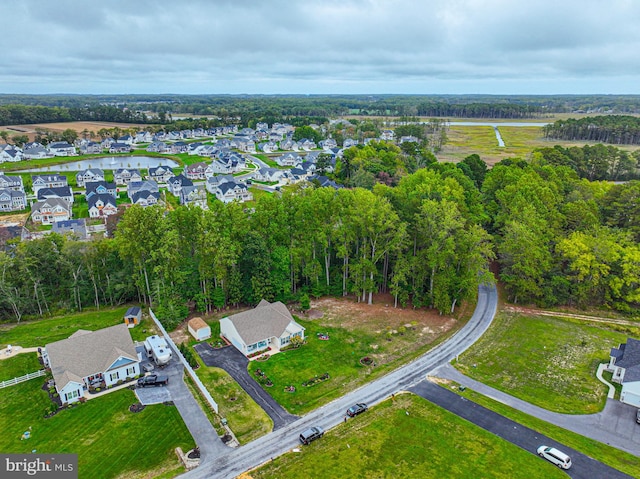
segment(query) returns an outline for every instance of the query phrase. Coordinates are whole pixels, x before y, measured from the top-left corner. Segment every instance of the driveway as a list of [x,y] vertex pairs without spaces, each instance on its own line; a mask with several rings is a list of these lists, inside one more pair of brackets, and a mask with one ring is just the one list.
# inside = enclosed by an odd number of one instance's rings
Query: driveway
[[158,404],[170,401],[172,400],[171,395],[168,388],[163,386],[156,387],[136,388],[135,393],[139,400],[141,404],[146,405]]
[[239,351],[234,346],[228,346],[217,349],[212,348],[208,343],[201,343],[193,346],[207,366],[217,367],[226,371],[251,397],[269,416],[273,421],[273,429],[276,430],[296,421],[299,417],[289,413],[272,398],[249,373],[247,369],[249,360]]
[[528,428],[462,397],[434,383],[427,381],[423,381],[408,390],[465,419],[498,436],[534,454],[540,445],[553,446],[568,454],[571,458],[573,464],[571,468],[565,472],[574,479],[594,479],[598,478],[609,479],[631,477],[549,438],[534,430]]

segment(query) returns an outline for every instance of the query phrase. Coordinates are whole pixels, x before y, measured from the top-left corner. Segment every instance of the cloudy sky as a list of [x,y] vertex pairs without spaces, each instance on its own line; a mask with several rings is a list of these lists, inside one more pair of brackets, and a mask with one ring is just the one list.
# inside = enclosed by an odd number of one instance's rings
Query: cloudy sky
[[640,93],[640,0],[265,0],[101,0],[21,0],[0,2],[0,93],[255,93],[260,94],[373,93],[456,94],[460,93],[531,94]]

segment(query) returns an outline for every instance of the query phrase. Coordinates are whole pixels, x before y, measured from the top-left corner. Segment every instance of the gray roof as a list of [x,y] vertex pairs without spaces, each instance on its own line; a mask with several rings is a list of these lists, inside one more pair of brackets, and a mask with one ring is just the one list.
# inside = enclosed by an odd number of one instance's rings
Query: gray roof
[[126,311],[125,317],[133,316],[137,316],[140,313],[141,309],[139,306],[135,306],[128,308],[127,313]]
[[270,303],[264,300],[262,300],[254,309],[239,313],[228,317],[245,344],[249,345],[273,337],[280,337],[285,331],[291,322],[297,324],[284,304],[281,302]]
[[110,204],[116,207],[116,199],[111,195],[107,193],[102,194],[97,194],[93,195],[87,199],[88,204],[88,208],[90,209],[95,206],[97,202],[101,200],[104,205]]
[[68,201],[62,198],[56,197],[51,197],[41,201],[37,201],[32,207],[32,211],[39,211],[42,207],[47,206],[51,207],[60,206],[69,211],[72,209]]
[[625,369],[625,372],[623,380],[623,384],[626,383],[635,382],[640,381],[640,365],[637,365],[632,367]]
[[624,368],[630,368],[634,366],[640,366],[640,341],[629,337],[624,348],[622,356],[617,359],[615,363],[616,366]]
[[82,378],[107,371],[110,366],[121,356],[135,361],[139,360],[126,324],[122,323],[114,326],[91,332],[79,330],[67,339],[51,343],[46,345],[46,351],[49,358],[52,373],[59,391],[71,380],[81,382]]
[[70,186],[61,186],[63,187],[43,188],[39,189],[37,195],[37,200],[42,200],[48,197],[58,197],[63,198],[68,197],[72,197],[73,195],[72,191]]

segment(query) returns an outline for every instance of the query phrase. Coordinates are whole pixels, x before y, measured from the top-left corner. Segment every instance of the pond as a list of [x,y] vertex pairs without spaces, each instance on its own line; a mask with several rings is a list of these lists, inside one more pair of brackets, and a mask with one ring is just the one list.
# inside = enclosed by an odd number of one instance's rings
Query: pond
[[168,166],[174,168],[180,165],[176,162],[166,158],[142,156],[119,156],[117,157],[108,157],[94,158],[57,165],[21,170],[15,172],[53,172],[78,171],[90,168],[99,168],[105,170],[115,170],[121,168],[138,168],[148,169],[149,167],[164,166]]

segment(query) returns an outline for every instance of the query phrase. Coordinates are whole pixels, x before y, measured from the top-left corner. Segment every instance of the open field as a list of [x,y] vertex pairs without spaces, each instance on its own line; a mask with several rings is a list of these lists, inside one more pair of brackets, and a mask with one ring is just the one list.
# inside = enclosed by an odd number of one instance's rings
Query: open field
[[[62,411],[50,418],[44,419],[44,413],[51,402],[41,387],[45,381],[42,377],[0,390],[0,451],[7,453],[28,453],[35,450],[39,453],[77,453],[79,457],[79,477],[104,478],[125,477],[129,478],[172,477],[184,471],[173,450],[180,445],[185,452],[195,445],[175,406],[158,405],[148,406],[140,413],[131,413],[127,408],[138,400],[130,389],[122,389]],[[30,439],[20,440],[24,431],[31,431]]]
[[617,469],[633,477],[640,477],[640,462],[637,457],[615,448],[588,438],[528,415],[474,391],[468,388],[461,392],[455,383],[450,383],[452,391],[470,400],[543,434],[585,454],[592,458]]
[[484,477],[499,478],[566,477],[564,473],[549,463],[526,451],[416,396],[405,394],[381,403],[360,416],[338,426],[310,445],[299,447],[300,452],[289,453],[248,474],[254,479],[271,478],[294,478],[303,477],[326,478],[349,477],[356,478],[480,478]]
[[607,388],[595,378],[595,372],[599,363],[608,361],[610,348],[626,341],[626,335],[606,328],[563,318],[531,315],[502,311],[496,317],[487,332],[468,351],[461,355],[455,367],[468,376],[531,403],[552,411],[573,414],[588,414],[600,411],[606,399]]
[[0,127],[0,130],[7,130],[11,135],[22,134],[27,134],[32,141],[32,135],[35,136],[37,129],[47,130],[57,132],[61,132],[67,129],[71,129],[75,131],[80,135],[85,131],[97,133],[101,129],[108,129],[117,127],[121,129],[143,129],[149,125],[121,123],[90,121],[75,121],[73,122],[45,123],[36,124],[10,125]]
[[[287,350],[272,356],[266,361],[252,361],[249,365],[249,371],[257,379],[256,370],[260,368],[273,383],[272,387],[264,387],[285,409],[294,414],[305,413],[340,396],[349,391],[384,374],[430,349],[460,327],[462,322],[450,317],[442,316],[432,311],[392,308],[382,297],[377,304],[371,305],[332,298],[326,298],[313,302],[310,316],[318,319],[296,319],[305,327],[306,344],[297,349]],[[330,379],[309,386],[302,386],[308,380],[329,372]],[[359,361],[365,357],[371,358],[375,365],[364,365]],[[318,333],[329,334],[329,340],[318,339]],[[295,386],[296,391],[292,393],[285,390],[285,386]]]
[[[14,323],[0,325],[0,349],[9,344],[25,347],[41,347],[48,343],[68,338],[72,334],[79,329],[96,330],[121,323],[128,306],[96,310],[88,310],[84,312],[52,318],[24,321],[18,324]],[[138,334],[144,329],[139,326],[131,330]]]
[[[26,374],[35,372],[43,368],[38,359],[38,354],[34,352],[32,353],[25,353],[15,354],[10,357],[4,358],[0,358],[0,382],[22,376]],[[36,381],[40,379],[32,379]]]

